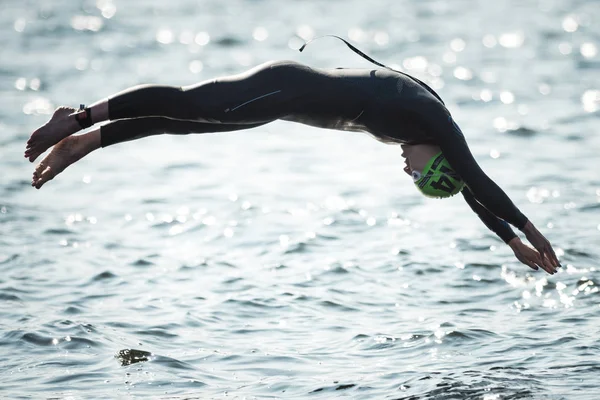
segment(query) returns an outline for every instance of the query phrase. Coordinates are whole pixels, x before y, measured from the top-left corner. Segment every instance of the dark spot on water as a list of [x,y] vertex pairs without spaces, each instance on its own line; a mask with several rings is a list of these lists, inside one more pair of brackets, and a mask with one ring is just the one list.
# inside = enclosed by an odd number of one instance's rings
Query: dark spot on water
[[522,137],[527,138],[535,136],[538,132],[536,130],[525,127],[518,127],[520,128],[509,130],[511,129],[507,130],[507,133],[513,136]]
[[20,299],[18,296],[10,294],[0,293],[0,301],[21,301],[21,297]]
[[307,250],[307,244],[302,242],[298,242],[300,243],[296,243],[289,246],[284,253],[284,254],[288,254],[305,253]]
[[139,330],[135,332],[136,334],[144,336],[151,336],[163,338],[175,338],[179,336],[176,334],[171,333],[163,329],[158,328],[152,328],[150,329]]
[[[44,384],[64,384],[71,381],[73,385],[75,382],[87,382],[91,383],[96,382],[103,376],[108,376],[108,374],[96,373],[69,373],[53,377],[44,381]],[[57,399],[59,398],[49,397],[49,399]],[[65,370],[67,366],[63,366]],[[64,385],[68,387],[70,385]]]
[[349,328],[345,326],[332,326],[327,328],[328,331],[341,332],[345,332],[349,330]]
[[153,363],[161,364],[166,366],[170,368],[181,370],[195,370],[196,368],[190,364],[173,358],[162,356],[156,355],[154,359],[153,358]]
[[593,258],[593,255],[585,251],[571,248],[567,249],[564,249],[565,256],[566,255],[577,257],[592,258]]
[[53,338],[36,333],[25,333],[20,339],[24,341],[39,346],[49,346],[53,345]]
[[14,254],[10,256],[9,256],[4,259],[0,259],[0,265],[7,264],[19,258],[19,256],[18,254]]
[[336,381],[332,383],[337,386],[335,386],[331,388],[318,388],[310,392],[311,393],[317,393],[326,390],[335,390],[333,391],[346,390],[352,388],[356,386],[356,384],[343,384],[339,385],[337,384],[338,382]]
[[578,324],[586,322],[587,320],[584,318],[571,317],[569,318],[563,318],[558,321],[562,323],[573,324]]
[[469,315],[467,314],[490,313],[494,313],[494,311],[490,309],[478,308],[471,308],[460,311],[458,314],[460,316]]
[[344,274],[348,274],[349,272],[347,269],[340,265],[337,265],[333,268],[331,268],[325,272],[328,274],[339,274],[343,275]]
[[572,134],[565,137],[565,138],[567,141],[578,142],[583,140],[585,138],[581,135],[576,134]]
[[142,200],[142,204],[165,204],[166,202],[167,201],[163,198],[146,198]]
[[238,45],[240,45],[244,43],[244,41],[234,37],[230,36],[221,38],[215,40],[215,44],[225,47],[232,47]]
[[66,308],[64,312],[65,314],[74,315],[83,313],[83,311],[79,308],[74,306],[70,306]]
[[4,185],[4,189],[9,192],[15,192],[31,186],[30,182],[25,180],[14,180]]
[[116,277],[118,276],[109,271],[105,271],[101,273],[92,278],[92,281],[101,281],[111,279]]
[[594,61],[590,61],[581,59],[581,60],[578,61],[577,65],[579,69],[595,69],[595,68],[600,66],[600,63]]
[[127,366],[136,363],[148,361],[152,355],[152,353],[145,351],[133,349],[125,349],[119,351],[115,356],[120,362],[122,366]]
[[147,266],[154,265],[154,263],[145,259],[139,259],[134,262],[133,262],[129,265],[136,266]]
[[244,281],[244,278],[238,277],[234,277],[227,279],[222,282],[227,285],[231,285],[236,283],[239,282]]
[[338,236],[330,235],[317,234],[316,237],[318,239],[322,239],[330,241],[337,240],[340,238]]
[[204,168],[204,165],[200,163],[181,163],[177,164],[171,164],[164,169],[169,170],[176,170],[189,169],[194,170]]
[[354,340],[363,340],[369,338],[369,336],[365,334],[359,334],[355,336],[351,339]]
[[600,209],[600,203],[594,203],[592,204],[588,204],[581,206],[578,210],[581,212],[585,211],[598,210]]
[[293,300],[298,301],[304,302],[307,301],[311,301],[315,299],[311,296],[309,296],[302,294],[300,295],[299,295]]
[[221,266],[232,268],[238,269],[237,268],[237,266],[233,264],[226,261],[219,261],[215,263],[216,265]]
[[63,235],[74,234],[75,232],[68,229],[60,228],[52,228],[44,231],[44,234],[53,235]]
[[86,300],[91,300],[107,298],[116,296],[118,294],[114,293],[105,293],[101,294],[97,294],[85,296],[83,299]]
[[470,263],[465,265],[465,269],[474,268],[480,268],[484,269],[495,270],[499,268],[499,265],[497,264],[485,263]]
[[351,312],[356,311],[358,311],[354,308],[350,307],[328,300],[324,301],[319,302],[320,305],[330,309],[337,309],[341,311]]
[[124,328],[126,329],[135,328],[138,326],[135,324],[130,323],[126,322],[119,321],[115,322],[107,322],[106,325],[109,326],[119,328]]

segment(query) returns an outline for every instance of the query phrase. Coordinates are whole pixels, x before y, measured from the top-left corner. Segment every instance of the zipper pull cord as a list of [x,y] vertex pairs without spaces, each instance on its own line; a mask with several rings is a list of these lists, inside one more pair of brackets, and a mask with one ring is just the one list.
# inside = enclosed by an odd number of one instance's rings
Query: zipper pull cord
[[305,42],[299,50],[301,53],[308,44],[318,39],[326,37],[331,37],[336,38],[340,40],[346,44],[350,49],[360,56],[372,63],[376,65],[398,73],[404,74],[402,71],[398,71],[383,64],[375,60],[357,48],[346,40],[336,35],[327,34],[317,37]]
[[443,104],[444,103],[440,96],[430,87],[426,84],[420,80],[408,74],[401,71],[396,70],[381,63],[375,60],[341,37],[336,35],[327,34],[325,35],[319,36],[307,41],[299,48],[299,52],[303,52],[303,51],[308,44],[318,39],[326,37],[332,37],[340,40],[346,44],[351,50],[368,61],[376,65],[397,73],[401,74],[410,78],[424,87],[428,91],[433,95]]

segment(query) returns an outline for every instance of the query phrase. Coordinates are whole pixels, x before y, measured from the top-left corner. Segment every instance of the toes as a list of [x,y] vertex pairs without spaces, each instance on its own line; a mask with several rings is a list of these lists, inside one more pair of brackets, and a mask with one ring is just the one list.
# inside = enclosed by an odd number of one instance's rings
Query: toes
[[25,158],[29,158],[30,163],[31,162],[35,161],[35,159],[42,153],[38,150],[38,146],[32,145],[34,146],[28,146],[26,149],[24,154]]
[[26,152],[26,157],[30,160],[28,161],[33,162],[46,150],[41,150],[37,147],[34,147],[27,151]]
[[44,162],[40,162],[36,167],[34,171],[34,174],[38,176],[42,174],[42,173],[46,168],[47,167],[45,163]]
[[30,147],[31,147],[31,145],[35,143],[38,135],[38,133],[41,129],[43,127],[41,127],[37,129],[30,135],[30,137],[27,142],[27,146]]
[[36,167],[33,173],[31,185],[35,187],[39,181],[41,177],[42,172],[46,169],[46,165],[43,163],[39,163]]
[[51,167],[47,167],[41,173],[39,178],[35,183],[35,187],[38,189],[42,187],[45,183],[53,179],[54,176]]

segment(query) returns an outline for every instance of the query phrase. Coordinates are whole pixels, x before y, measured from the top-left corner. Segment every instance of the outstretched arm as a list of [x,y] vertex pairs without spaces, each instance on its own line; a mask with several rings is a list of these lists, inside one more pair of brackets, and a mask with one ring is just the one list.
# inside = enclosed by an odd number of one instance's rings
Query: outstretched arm
[[474,196],[482,205],[495,215],[523,231],[528,220],[513,203],[501,188],[484,173],[474,158],[460,129],[453,120],[446,108],[440,103],[429,101],[421,101],[416,110],[429,135],[433,137],[453,169],[459,174]]
[[505,243],[511,247],[517,259],[534,270],[538,270],[540,266],[551,275],[555,272],[554,268],[549,268],[550,266],[545,265],[538,251],[523,243],[519,237],[514,233],[509,224],[497,217],[485,208],[482,204],[477,201],[468,187],[465,187],[462,192],[464,198],[471,208],[488,228],[499,236]]
[[515,226],[525,233],[527,238],[540,254],[541,261],[546,268],[553,269],[561,266],[550,243],[520,211],[499,186],[488,177],[479,166],[472,155],[462,132],[447,110],[441,103],[427,99],[415,102],[413,112],[418,115],[424,126],[440,147],[444,155],[452,167],[461,177],[477,201],[490,212],[497,217]]
[[507,244],[517,236],[511,228],[509,224],[497,217],[485,208],[482,204],[477,201],[469,188],[465,187],[462,191],[462,194],[467,203],[480,219],[489,229],[495,233]]

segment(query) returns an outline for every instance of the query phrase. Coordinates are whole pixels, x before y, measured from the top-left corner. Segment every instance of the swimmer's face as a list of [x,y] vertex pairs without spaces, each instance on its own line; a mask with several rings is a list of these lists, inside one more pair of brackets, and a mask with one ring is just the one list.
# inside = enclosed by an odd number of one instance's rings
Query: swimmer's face
[[405,158],[405,166],[404,170],[408,175],[412,175],[413,171],[422,172],[425,166],[430,159],[441,151],[438,145],[424,144],[408,145],[401,145],[403,151],[401,155]]

